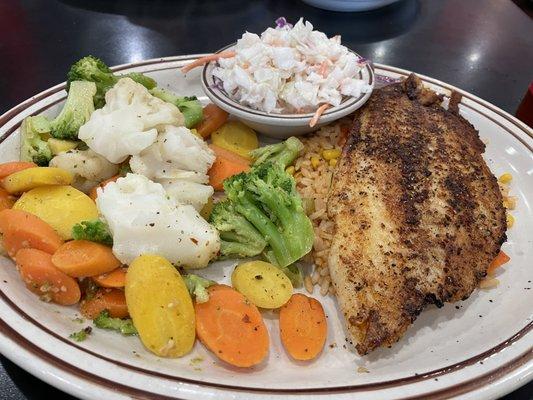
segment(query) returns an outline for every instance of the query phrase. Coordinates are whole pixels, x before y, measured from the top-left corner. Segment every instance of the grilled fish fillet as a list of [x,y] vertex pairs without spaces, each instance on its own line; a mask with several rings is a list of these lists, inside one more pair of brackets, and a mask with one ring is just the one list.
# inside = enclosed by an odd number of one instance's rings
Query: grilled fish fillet
[[380,346],[389,346],[398,341],[425,306],[467,299],[486,273],[487,267],[506,239],[506,216],[497,182],[482,158],[484,147],[475,128],[457,113],[457,95],[452,96],[449,112],[440,106],[440,97],[423,87],[419,78],[412,74],[407,80],[375,91],[368,102],[357,115],[334,176],[328,202],[328,214],[336,226],[329,257],[330,273],[349,334],[359,353],[363,355]]

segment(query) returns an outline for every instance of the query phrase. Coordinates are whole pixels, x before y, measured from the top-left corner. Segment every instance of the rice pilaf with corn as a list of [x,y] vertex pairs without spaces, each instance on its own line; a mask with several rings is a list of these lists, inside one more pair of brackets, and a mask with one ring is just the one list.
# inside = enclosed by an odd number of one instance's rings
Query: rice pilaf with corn
[[313,224],[315,236],[312,252],[308,255],[310,261],[314,262],[314,269],[312,273],[304,278],[304,284],[307,291],[312,294],[315,285],[319,286],[321,295],[333,294],[334,290],[329,274],[328,261],[329,251],[334,231],[334,224],[327,215],[327,197],[335,168],[351,125],[351,118],[344,118],[336,123],[323,127],[316,132],[301,138],[305,148],[295,162],[294,166],[287,169],[289,173],[293,174],[306,211]]

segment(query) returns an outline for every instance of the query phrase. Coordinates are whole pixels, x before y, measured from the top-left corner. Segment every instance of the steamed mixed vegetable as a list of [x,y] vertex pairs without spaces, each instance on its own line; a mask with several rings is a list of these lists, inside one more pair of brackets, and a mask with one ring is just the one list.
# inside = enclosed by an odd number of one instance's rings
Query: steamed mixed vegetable
[[[287,352],[296,360],[312,359],[320,353],[327,335],[324,311],[316,300],[292,293],[302,282],[297,262],[311,250],[314,238],[312,225],[306,214],[292,176],[287,171],[303,147],[297,138],[261,148],[255,132],[212,104],[203,107],[195,97],[180,97],[158,86],[154,80],[140,73],[116,75],[100,60],[89,55],[73,65],[68,74],[66,102],[56,119],[33,115],[22,122],[20,161],[0,164],[0,230],[3,250],[14,260],[26,286],[43,300],[63,305],[79,305],[80,313],[98,328],[112,330],[125,335],[138,335],[145,347],[160,357],[180,357],[190,352],[197,338],[220,359],[237,367],[250,367],[263,361],[268,353],[269,337],[260,309],[280,309],[280,334]],[[238,264],[231,275],[231,287],[204,278],[189,271],[206,267],[217,259],[248,259]],[[90,326],[70,336],[75,341],[85,340],[91,332]]]

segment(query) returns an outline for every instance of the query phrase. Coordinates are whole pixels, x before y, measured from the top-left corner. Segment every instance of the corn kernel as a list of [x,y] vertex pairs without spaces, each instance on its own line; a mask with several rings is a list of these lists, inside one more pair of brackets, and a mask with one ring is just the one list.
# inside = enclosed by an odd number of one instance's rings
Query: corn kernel
[[514,225],[515,220],[514,218],[511,214],[507,213],[506,217],[507,227],[510,228]]
[[499,182],[504,184],[508,184],[510,183],[512,179],[512,175],[509,173],[505,173],[501,175],[498,180],[499,180]]
[[516,197],[512,196],[510,196],[504,198],[503,203],[504,207],[509,210],[513,210],[516,208],[516,204],[517,200]]
[[287,167],[285,171],[289,174],[292,175],[294,175],[295,171],[295,167],[294,166],[290,166],[288,167]]
[[314,169],[315,169],[319,166],[320,162],[319,158],[315,156],[316,157],[311,157],[311,164]]
[[338,149],[330,149],[328,150],[324,150],[322,153],[323,158],[328,161],[334,159],[339,158],[340,154],[341,156],[341,151]]
[[329,160],[329,165],[333,167],[337,165],[338,159],[336,158]]

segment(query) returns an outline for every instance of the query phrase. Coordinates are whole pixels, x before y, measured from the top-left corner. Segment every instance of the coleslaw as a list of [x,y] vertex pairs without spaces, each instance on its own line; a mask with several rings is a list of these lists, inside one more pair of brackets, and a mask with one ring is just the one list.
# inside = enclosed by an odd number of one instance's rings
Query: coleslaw
[[323,33],[315,30],[310,22],[301,19],[293,26],[287,23],[284,18],[279,18],[276,28],[269,28],[260,35],[245,32],[234,47],[235,57],[220,58],[217,65],[213,70],[213,76],[221,85],[230,98],[242,104],[252,108],[270,113],[302,113],[313,112],[322,104],[338,106],[346,96],[357,96],[372,90],[371,86],[359,78],[359,74],[366,61],[341,44],[341,36],[329,38]]

